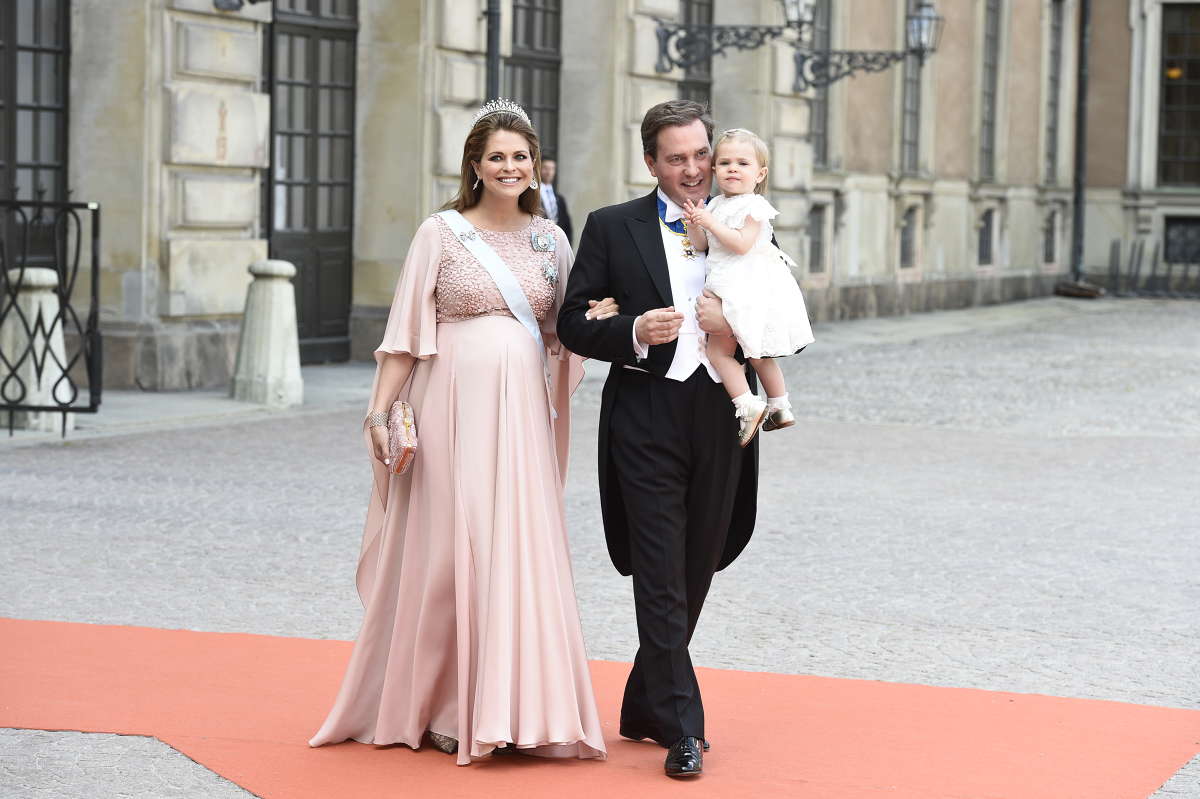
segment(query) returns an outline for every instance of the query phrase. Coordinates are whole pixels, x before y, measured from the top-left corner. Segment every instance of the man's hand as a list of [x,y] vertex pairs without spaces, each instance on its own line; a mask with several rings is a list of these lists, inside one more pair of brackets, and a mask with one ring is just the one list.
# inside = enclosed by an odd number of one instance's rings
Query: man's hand
[[673,341],[677,338],[683,319],[683,314],[675,311],[674,307],[669,307],[647,311],[638,317],[635,327],[635,336],[640,343],[649,346],[664,344]]
[[723,315],[721,299],[707,289],[696,301],[696,314],[699,327],[707,334],[714,335],[732,336],[734,332]]

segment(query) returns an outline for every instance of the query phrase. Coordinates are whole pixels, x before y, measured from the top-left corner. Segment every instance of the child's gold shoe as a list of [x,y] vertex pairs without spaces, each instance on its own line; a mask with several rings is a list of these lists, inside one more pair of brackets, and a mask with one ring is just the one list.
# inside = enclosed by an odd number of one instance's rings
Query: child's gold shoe
[[755,397],[745,403],[745,405],[735,410],[735,415],[739,422],[739,445],[744,448],[749,444],[757,433],[767,415],[766,404],[762,399]]
[[795,425],[795,418],[790,408],[778,408],[768,413],[766,421],[763,424],[763,431],[770,431],[789,427]]

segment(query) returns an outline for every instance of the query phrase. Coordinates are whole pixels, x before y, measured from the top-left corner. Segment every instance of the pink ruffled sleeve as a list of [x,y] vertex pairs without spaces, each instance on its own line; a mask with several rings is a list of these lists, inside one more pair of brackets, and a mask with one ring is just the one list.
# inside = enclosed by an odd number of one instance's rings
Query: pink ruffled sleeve
[[419,226],[412,240],[395,293],[383,339],[375,353],[376,360],[380,362],[385,354],[404,353],[423,360],[437,354],[436,330],[437,326],[435,293],[441,250],[441,238],[436,219],[431,216]]
[[[429,217],[418,228],[411,243],[392,303],[383,339],[373,356],[380,366],[388,354],[408,354],[420,359],[426,359],[437,354],[436,330],[437,326],[435,293],[441,250],[441,238],[435,217]],[[387,468],[372,457],[373,486],[369,502],[356,578],[360,598],[365,608],[373,588],[378,568],[390,478]],[[364,418],[362,433],[367,452],[372,451],[369,423]],[[374,397],[380,375],[378,365],[370,396]],[[410,383],[401,389],[399,397],[406,400]]]
[[555,303],[553,308],[541,325],[543,340],[547,350],[550,373],[550,400],[557,413],[553,426],[560,476],[565,485],[570,435],[570,398],[584,377],[583,357],[570,352],[558,340],[556,329],[558,313],[564,301],[567,283],[573,259],[570,243],[561,229],[556,226],[556,251],[558,255],[558,278]]

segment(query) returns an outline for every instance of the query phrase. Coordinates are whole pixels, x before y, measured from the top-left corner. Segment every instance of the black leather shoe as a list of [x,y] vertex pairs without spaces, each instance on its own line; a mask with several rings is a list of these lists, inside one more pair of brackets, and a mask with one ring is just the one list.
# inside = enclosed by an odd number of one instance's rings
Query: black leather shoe
[[667,776],[676,777],[688,777],[699,776],[703,771],[702,740],[693,736],[685,736],[670,747],[665,762],[665,772]]

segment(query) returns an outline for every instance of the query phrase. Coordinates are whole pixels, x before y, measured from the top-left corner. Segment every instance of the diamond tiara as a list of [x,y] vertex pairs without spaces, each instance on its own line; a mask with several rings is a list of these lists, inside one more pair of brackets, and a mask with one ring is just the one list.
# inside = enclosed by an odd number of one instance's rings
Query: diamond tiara
[[516,102],[501,98],[494,100],[490,100],[480,107],[472,120],[472,129],[482,119],[495,113],[512,113],[519,117],[528,125],[532,126],[530,119],[524,109]]

